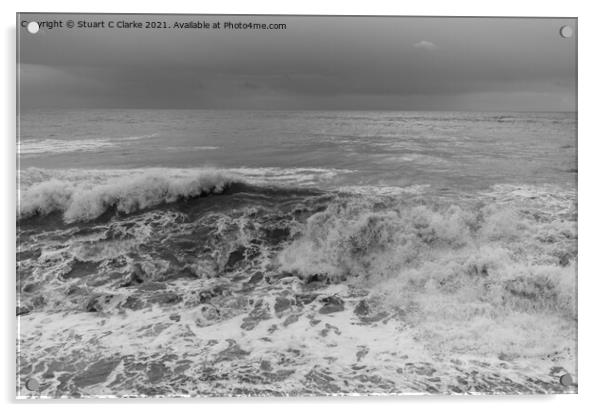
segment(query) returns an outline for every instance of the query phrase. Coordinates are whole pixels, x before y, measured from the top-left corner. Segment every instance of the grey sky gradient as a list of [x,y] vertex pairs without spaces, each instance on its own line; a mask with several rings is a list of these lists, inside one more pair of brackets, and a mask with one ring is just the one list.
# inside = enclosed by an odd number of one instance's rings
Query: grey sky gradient
[[576,19],[342,17],[264,16],[183,16],[55,15],[20,14],[22,20],[151,20],[180,21],[286,23],[288,29],[279,31],[228,30],[42,29],[34,36],[19,26],[20,80],[21,108],[146,108],[407,110],[557,111],[576,110],[576,36],[566,40],[559,35],[559,28],[567,23],[576,30]]

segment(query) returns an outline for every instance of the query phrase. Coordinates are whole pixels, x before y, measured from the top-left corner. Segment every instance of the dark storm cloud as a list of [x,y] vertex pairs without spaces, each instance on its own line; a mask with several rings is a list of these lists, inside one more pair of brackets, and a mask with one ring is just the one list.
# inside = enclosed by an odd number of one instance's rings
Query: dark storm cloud
[[[20,28],[21,107],[82,107],[312,109],[525,110],[575,110],[576,40],[559,37],[559,29],[563,24],[577,25],[573,19],[540,19],[388,18],[171,16],[154,19],[169,23],[202,20],[212,22],[236,21],[266,23],[285,23],[288,29],[279,31],[211,30],[43,29],[34,36]],[[20,17],[25,20],[148,20],[149,16],[57,16],[24,15]]]

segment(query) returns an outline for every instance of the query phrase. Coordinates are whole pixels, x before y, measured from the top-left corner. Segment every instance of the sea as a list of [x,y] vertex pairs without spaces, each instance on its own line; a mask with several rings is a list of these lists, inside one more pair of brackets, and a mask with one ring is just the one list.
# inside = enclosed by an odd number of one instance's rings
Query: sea
[[17,152],[17,393],[19,397],[111,397],[278,396],[435,393],[560,393],[577,392],[577,113],[529,113],[353,111],[79,110],[30,110],[19,114]]

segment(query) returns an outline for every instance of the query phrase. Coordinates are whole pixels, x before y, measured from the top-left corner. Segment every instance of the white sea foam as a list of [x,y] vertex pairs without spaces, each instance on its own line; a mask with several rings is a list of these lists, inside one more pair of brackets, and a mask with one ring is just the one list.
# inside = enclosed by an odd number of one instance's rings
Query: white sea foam
[[430,185],[421,185],[397,186],[357,185],[355,186],[342,186],[338,188],[338,192],[363,195],[382,196],[392,196],[413,195],[417,195],[426,192],[430,187]]
[[[527,384],[529,379],[550,379],[549,368],[562,366],[574,374],[576,313],[576,223],[572,218],[571,194],[554,187],[496,186],[492,190],[463,198],[414,196],[428,191],[428,187],[394,194],[359,191],[330,197],[306,220],[277,207],[214,210],[192,219],[176,211],[156,210],[116,221],[76,225],[87,230],[61,242],[44,244],[40,258],[25,258],[22,263],[34,271],[26,282],[44,285],[44,307],[21,318],[26,353],[61,343],[65,353],[131,356],[141,353],[164,353],[166,345],[175,353],[199,365],[206,361],[232,373],[268,362],[276,366],[284,354],[294,353],[295,367],[289,379],[271,386],[286,390],[300,390],[316,365],[327,365],[333,384],[341,384],[349,378],[349,365],[364,367],[382,379],[361,381],[379,391],[378,385],[387,380],[409,388],[429,377],[411,370],[421,362],[431,365],[442,386],[456,386],[459,370],[476,371],[481,377],[504,370],[503,377]],[[60,195],[61,190],[52,190],[51,204],[66,204],[76,217],[107,203],[129,210],[202,188],[192,171],[165,171],[115,178],[119,186],[93,185],[84,198],[75,202]],[[221,274],[232,252],[237,249],[257,250],[252,266],[247,260],[237,267],[237,276],[296,274],[303,278],[318,274],[341,282],[314,289],[321,296],[308,305],[293,305],[282,314],[275,309],[276,299],[307,292],[307,285],[295,276],[251,291],[237,281],[229,285],[229,293],[216,296],[210,305],[199,304],[199,291],[230,278]],[[123,308],[138,288],[119,287],[133,271],[131,259],[136,259],[146,279],[156,281],[173,274],[185,259],[191,277],[163,283],[182,300],[133,310]],[[90,300],[88,289],[81,295],[65,295],[65,280],[73,285],[100,283],[91,290],[105,297],[101,309],[103,322],[99,324],[97,315],[80,311]],[[386,313],[386,319],[365,325],[354,311],[363,299],[374,313]],[[335,295],[345,298],[344,310],[320,314],[321,298]],[[270,249],[263,234],[275,223],[291,232]],[[99,265],[96,275],[81,279],[67,277],[78,271],[76,261]],[[242,327],[258,303],[268,310],[253,328]],[[208,252],[181,253],[174,239],[187,241],[184,250],[199,244]],[[243,352],[242,358],[228,359],[220,355],[235,343]],[[131,186],[144,187],[129,201]],[[111,393],[122,393],[112,385],[102,387]],[[310,209],[314,198],[300,203]],[[73,328],[84,339],[72,339]],[[288,324],[288,314],[294,314],[295,322]],[[118,279],[111,278],[116,265]]]
[[322,168],[288,168],[268,167],[258,168],[241,167],[237,168],[229,169],[233,172],[243,175],[248,181],[259,184],[272,183],[300,185],[309,185],[332,180],[341,175],[353,173],[353,170],[346,169]]

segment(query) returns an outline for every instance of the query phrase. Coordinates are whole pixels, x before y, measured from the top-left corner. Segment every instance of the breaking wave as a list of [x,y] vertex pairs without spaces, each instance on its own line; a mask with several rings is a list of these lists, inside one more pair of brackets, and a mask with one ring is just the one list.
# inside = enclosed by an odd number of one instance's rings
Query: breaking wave
[[127,214],[183,200],[214,194],[221,194],[237,185],[246,185],[248,190],[259,191],[285,190],[294,193],[297,189],[313,191],[316,183],[334,181],[340,175],[354,172],[350,170],[311,168],[240,168],[228,169],[172,169],[160,168],[138,169],[86,170],[70,169],[58,170],[30,168],[21,172],[19,178],[19,204],[17,215],[19,220],[59,213],[66,223],[94,220],[110,210],[120,214]]
[[38,215],[46,215],[56,212],[62,213],[65,222],[85,221],[97,218],[113,207],[117,212],[126,214],[146,209],[163,204],[175,202],[179,200],[211,194],[218,194],[234,183],[239,181],[239,179],[217,171],[205,171],[196,175],[187,177],[175,177],[153,173],[132,177],[124,177],[114,178],[105,183],[96,186],[70,181],[54,179],[34,184],[20,194],[19,220]]
[[[308,282],[320,280],[358,284],[379,295],[380,302],[411,314],[416,303],[433,311],[446,311],[440,298],[454,296],[455,313],[473,317],[475,313],[500,314],[499,308],[530,312],[553,312],[571,318],[576,316],[575,294],[577,243],[576,211],[573,192],[545,186],[495,186],[481,194],[444,196],[430,192],[426,186],[400,191],[358,189],[329,192],[248,184],[242,177],[215,170],[185,173],[148,172],[131,177],[113,176],[100,183],[85,180],[50,180],[32,183],[21,193],[20,219],[59,213],[65,223],[77,223],[81,230],[97,230],[97,224],[108,225],[99,239],[108,243],[102,247],[95,241],[88,245],[86,239],[67,242],[79,245],[61,258],[68,272],[94,254],[94,262],[112,261],[120,256],[140,255],[142,249],[153,251],[142,263],[159,279],[171,272],[192,271],[196,277],[219,277],[234,267],[249,273],[259,269],[277,276],[288,274]],[[110,219],[106,223],[93,221],[109,211],[124,215],[143,211],[143,215],[127,217],[120,223]],[[174,268],[173,257],[166,260],[162,256],[176,256],[186,254],[187,266]],[[199,197],[213,194],[229,194],[233,196],[204,199]],[[199,255],[188,256],[192,247]],[[74,237],[71,232],[65,233],[66,239]],[[211,203],[211,209],[198,206]],[[152,210],[166,204],[166,209]]]
[[[300,230],[300,235],[279,253],[278,262],[283,270],[294,272],[306,279],[324,276],[337,280],[347,280],[374,288],[385,302],[411,312],[417,296],[454,296],[458,298],[456,304],[476,313],[480,311],[499,313],[495,308],[503,307],[524,311],[552,311],[568,317],[576,316],[575,288],[576,258],[576,215],[569,210],[559,212],[557,203],[551,202],[544,208],[544,199],[530,197],[522,198],[519,191],[510,203],[503,202],[454,204],[445,203],[424,205],[411,201],[375,201],[359,197],[330,204],[326,209],[311,215]],[[437,311],[446,311],[446,307],[438,307]],[[454,308],[456,315],[463,312]]]

